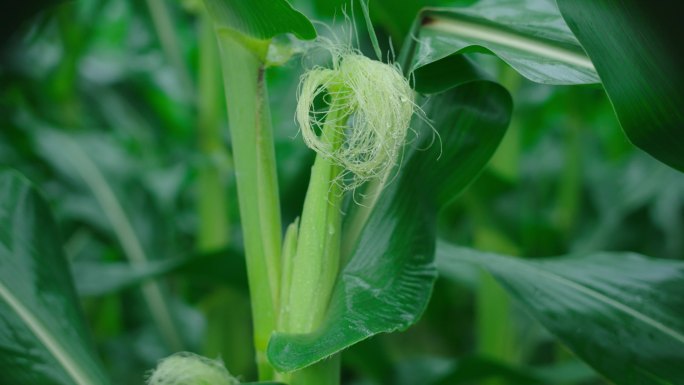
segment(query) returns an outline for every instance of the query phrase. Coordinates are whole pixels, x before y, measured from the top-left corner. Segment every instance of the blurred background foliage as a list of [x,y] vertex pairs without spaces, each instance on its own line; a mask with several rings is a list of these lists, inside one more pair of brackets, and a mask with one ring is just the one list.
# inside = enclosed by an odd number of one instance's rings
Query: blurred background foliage
[[[20,170],[37,184],[52,203],[96,345],[115,383],[136,385],[157,360],[177,350],[191,350],[207,356],[222,356],[231,372],[250,380],[255,378],[239,220],[220,73],[206,19],[196,1],[114,1],[90,0],[55,3],[37,13],[27,4],[25,15],[6,25],[0,55],[0,166]],[[514,96],[515,110],[511,127],[490,165],[473,185],[440,216],[440,237],[479,249],[532,258],[599,250],[629,250],[660,258],[683,258],[684,246],[684,181],[678,173],[633,147],[623,135],[604,91],[594,86],[553,87],[530,83],[498,60],[485,56],[476,57]],[[378,336],[353,347],[343,355],[344,384],[603,384],[594,372],[575,358],[511,301],[491,277],[477,270],[464,270],[438,281],[428,310],[419,323],[405,333]],[[293,116],[302,61],[296,59],[267,71],[276,141],[283,223],[289,223],[300,213],[313,156],[298,136]],[[465,5],[474,1],[434,0],[373,0],[370,11],[382,45],[400,48],[419,8],[429,5]],[[310,18],[328,24],[342,21],[343,0],[296,0],[292,4]],[[360,33],[362,49],[370,53],[365,33]],[[130,269],[138,263],[149,267],[147,273]],[[161,275],[140,285],[141,276]]]

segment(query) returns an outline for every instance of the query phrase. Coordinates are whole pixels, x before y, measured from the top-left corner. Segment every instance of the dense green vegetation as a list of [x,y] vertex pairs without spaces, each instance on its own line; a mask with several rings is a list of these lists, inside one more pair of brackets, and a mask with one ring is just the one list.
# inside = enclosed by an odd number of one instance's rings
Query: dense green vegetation
[[[675,10],[628,0],[480,0],[373,1],[368,8],[335,0],[77,1],[50,4],[29,3],[5,26],[0,57],[0,385],[140,384],[159,360],[182,350],[221,360],[241,382],[276,381],[294,385],[581,384],[684,384],[684,86],[682,44]],[[380,94],[386,69],[415,89],[415,110],[396,160],[356,172],[307,147],[298,125],[308,113],[319,114],[307,134],[337,149],[345,145],[345,127],[372,126],[373,110],[395,125],[404,120],[394,114],[411,95]],[[345,75],[320,47],[321,36],[358,49],[367,57],[394,64],[361,81],[364,69]],[[294,118],[304,73],[319,65],[339,72],[321,72],[310,99]],[[350,104],[351,94],[365,85],[377,103]]]

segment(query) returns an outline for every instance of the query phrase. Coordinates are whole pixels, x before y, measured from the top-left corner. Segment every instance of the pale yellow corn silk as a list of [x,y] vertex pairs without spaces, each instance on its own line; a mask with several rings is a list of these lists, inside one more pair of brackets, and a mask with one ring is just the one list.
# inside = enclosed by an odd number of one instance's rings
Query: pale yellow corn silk
[[151,373],[147,379],[147,385],[235,385],[240,384],[238,380],[231,376],[220,359],[214,360],[188,352],[181,352],[168,357],[159,362],[156,369]]
[[[333,161],[344,169],[342,177],[347,181],[341,186],[346,190],[351,190],[373,178],[384,178],[400,158],[412,115],[416,107],[412,89],[397,67],[370,59],[351,49],[329,49],[333,57],[333,69],[315,67],[303,75],[300,85],[296,117],[305,143],[320,155]],[[327,128],[343,135],[344,139],[342,145],[335,148],[317,134],[316,127],[323,127],[324,122]],[[315,98],[321,94],[325,95],[326,102],[341,113],[332,115],[330,111],[314,111],[313,106]],[[339,116],[335,121],[328,120],[329,116]]]

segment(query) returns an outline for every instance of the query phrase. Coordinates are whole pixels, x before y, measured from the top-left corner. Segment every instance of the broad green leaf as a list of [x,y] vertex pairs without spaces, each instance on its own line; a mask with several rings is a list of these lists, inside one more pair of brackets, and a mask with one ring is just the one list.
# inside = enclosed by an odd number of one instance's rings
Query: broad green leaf
[[109,383],[94,352],[63,252],[56,225],[45,202],[25,178],[13,171],[2,171],[0,175],[0,369],[2,383],[17,385],[96,385]]
[[681,36],[681,6],[674,3],[651,3],[635,0],[611,0],[607,1],[575,0],[557,0],[562,14],[593,62],[625,132],[633,143],[659,160],[679,170],[684,172],[684,77],[681,72],[684,67],[684,40]]
[[559,0],[560,12],[552,0],[483,0],[470,7],[454,8],[427,8],[418,16],[412,34],[417,37],[411,44],[410,68],[415,68],[418,88],[444,89],[448,85],[450,77],[439,76],[441,68],[451,68],[450,55],[474,52],[491,52],[505,61],[524,76],[533,81],[548,84],[573,84],[602,83],[614,107],[624,131],[633,143],[661,161],[681,171],[684,167],[684,79],[679,69],[684,67],[684,57],[680,48],[682,41],[678,34],[679,14],[669,5],[654,6],[633,0],[615,0],[604,2]]
[[261,40],[270,39],[280,34],[291,33],[301,39],[309,40],[316,38],[316,32],[310,21],[302,14],[296,10],[285,0],[252,0],[248,1],[238,0],[205,0],[208,11],[218,26],[236,31],[250,37]]
[[528,260],[498,255],[455,246],[440,241],[437,254],[438,265],[447,266],[459,265],[465,262],[483,267],[493,274],[510,294],[520,301],[538,320],[581,358],[613,382],[626,385],[639,384],[684,384],[684,295],[684,261],[651,259],[634,253],[597,253],[579,257],[568,257],[543,260]]
[[436,219],[440,207],[451,200],[475,178],[490,158],[504,134],[511,112],[511,97],[500,85],[485,81],[467,83],[432,97],[425,110],[436,130],[436,135],[422,119],[414,119],[414,128],[420,135],[406,152],[402,166],[396,177],[381,195],[363,230],[349,262],[339,275],[324,322],[318,330],[310,334],[300,335],[275,334],[271,339],[268,350],[269,359],[277,370],[292,371],[314,363],[375,334],[406,329],[420,317],[429,299],[436,274],[433,261]]
[[[593,65],[563,20],[553,0],[483,0],[470,7],[450,8],[426,8],[419,15],[412,32],[415,37],[408,52],[411,52],[410,64],[418,76],[424,73],[429,74],[434,66],[451,55],[472,52],[490,52],[501,58],[524,76],[533,81],[546,84],[586,84],[599,82]],[[438,87],[445,78],[425,76]]]

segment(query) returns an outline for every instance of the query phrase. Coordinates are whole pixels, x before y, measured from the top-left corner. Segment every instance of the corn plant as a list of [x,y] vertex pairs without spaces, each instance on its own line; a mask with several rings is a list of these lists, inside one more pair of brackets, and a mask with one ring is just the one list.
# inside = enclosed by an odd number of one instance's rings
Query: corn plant
[[[181,7],[147,0],[149,35],[141,33],[130,44],[155,44],[165,70],[132,87],[78,41],[105,33],[89,16],[98,12],[85,1],[42,16],[56,22],[65,46],[55,67],[54,85],[24,67],[48,46],[51,21],[36,23],[2,44],[7,60],[0,69],[5,130],[0,181],[0,384],[103,385],[131,380],[152,385],[245,383],[306,385],[389,384],[684,384],[684,200],[684,77],[678,13],[667,4],[647,4],[629,0],[492,0],[425,7],[361,2],[333,8],[338,17],[315,23],[285,0],[190,0]],[[600,93],[604,104],[581,110],[575,93],[558,103],[566,155],[561,171],[552,175],[558,191],[551,215],[559,247],[513,242],[515,230],[496,222],[499,189],[525,180],[510,166],[518,158],[513,140],[535,119],[521,119],[512,102],[523,106],[552,86],[575,86],[591,98]],[[448,293],[442,285],[457,285],[453,293],[476,292],[475,354],[454,353],[450,342],[442,342],[454,360],[428,359],[395,364],[377,341],[417,328],[432,336],[420,317],[433,321],[446,310],[429,310]],[[632,154],[648,171],[624,167],[591,175],[604,186],[613,179],[633,182],[595,192],[595,205],[582,206],[582,182],[580,158],[595,151],[573,133],[584,112],[600,110],[622,128],[614,152]],[[637,232],[620,248],[607,241],[648,200],[665,236]],[[554,357],[573,366],[534,369],[519,358],[542,345],[557,349]],[[139,333],[93,341],[89,329],[123,331],[143,318]],[[136,14],[135,6],[109,5],[112,25]],[[88,127],[95,122],[141,128],[104,135]],[[527,324],[542,325],[526,341],[514,318],[523,313]],[[529,155],[533,178],[543,178],[547,159]],[[128,85],[146,96],[144,115],[129,98]],[[273,79],[281,70],[290,86],[279,89]],[[297,125],[283,140],[281,119]],[[469,241],[459,237],[469,225],[478,229]],[[292,2],[308,14],[315,2]],[[70,26],[74,12],[90,22]],[[543,230],[531,229],[533,240],[543,243]],[[525,232],[525,218],[515,218],[514,226]],[[34,95],[30,83],[49,91]],[[665,238],[662,249],[649,247]],[[297,173],[283,171],[294,162]],[[599,219],[581,223],[579,216]],[[275,84],[277,101],[268,90]],[[180,210],[189,200],[193,210]]]

